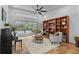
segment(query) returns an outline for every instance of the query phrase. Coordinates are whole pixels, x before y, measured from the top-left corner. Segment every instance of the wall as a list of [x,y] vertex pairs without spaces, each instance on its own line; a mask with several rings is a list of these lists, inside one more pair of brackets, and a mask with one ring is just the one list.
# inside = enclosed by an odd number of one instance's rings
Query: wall
[[71,43],[75,43],[74,38],[75,35],[79,35],[79,6],[75,6],[77,5],[73,6],[75,5],[71,6],[65,6],[54,11],[53,11],[45,16],[45,19],[48,19],[57,17],[64,16],[68,15],[70,17],[69,21],[70,19],[69,26],[69,40]]
[[5,11],[7,16],[6,20],[8,23],[9,13],[8,5],[0,5],[0,28],[3,27],[2,16],[2,9],[3,7]]
[[0,30],[3,26],[2,17],[2,6],[0,6]]
[[0,5],[0,29],[3,28],[2,16],[2,8],[4,8],[4,10],[5,10],[7,15],[7,19],[6,19],[8,22],[8,6],[6,5]]
[[1,5],[0,8],[0,37],[1,35],[1,28],[3,27],[3,23],[1,19],[2,14],[1,10],[2,12]]
[[15,12],[15,11],[10,8],[9,9],[9,19],[8,20],[10,21],[7,21],[13,25],[15,25],[15,21],[14,23],[15,19],[15,15],[16,17]]

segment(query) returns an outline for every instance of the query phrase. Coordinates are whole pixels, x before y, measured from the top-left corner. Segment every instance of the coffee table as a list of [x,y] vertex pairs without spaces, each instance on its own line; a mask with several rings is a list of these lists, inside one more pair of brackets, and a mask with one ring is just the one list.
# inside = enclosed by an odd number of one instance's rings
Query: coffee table
[[43,43],[43,36],[39,35],[36,35],[35,38],[35,42],[38,43]]

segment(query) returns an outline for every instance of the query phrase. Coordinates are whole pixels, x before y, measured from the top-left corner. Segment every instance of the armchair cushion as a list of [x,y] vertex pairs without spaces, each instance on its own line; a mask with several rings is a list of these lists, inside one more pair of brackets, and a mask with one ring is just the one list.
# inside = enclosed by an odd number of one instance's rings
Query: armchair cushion
[[60,31],[58,36],[54,35],[55,36],[51,35],[50,34],[49,38],[51,42],[55,42],[59,43],[62,42],[62,33]]
[[55,36],[59,36],[59,32],[57,32],[56,31]]

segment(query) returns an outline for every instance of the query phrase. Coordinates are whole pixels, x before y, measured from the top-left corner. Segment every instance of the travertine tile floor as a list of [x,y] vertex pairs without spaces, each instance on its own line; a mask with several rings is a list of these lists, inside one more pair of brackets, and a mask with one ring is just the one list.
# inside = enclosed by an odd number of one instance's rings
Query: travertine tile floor
[[[47,52],[47,54],[79,54],[79,47],[76,47],[75,45],[67,43],[62,43],[62,45],[58,47]],[[30,53],[24,45],[22,46],[22,50],[21,52],[20,44],[17,44],[16,47],[16,51],[14,51],[14,47],[12,48],[13,50],[13,54],[30,54]]]

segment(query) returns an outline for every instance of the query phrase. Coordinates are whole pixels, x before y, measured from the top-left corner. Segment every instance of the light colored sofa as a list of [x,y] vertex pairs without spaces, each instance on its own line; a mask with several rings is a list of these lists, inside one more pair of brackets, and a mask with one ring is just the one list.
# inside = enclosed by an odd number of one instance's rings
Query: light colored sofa
[[56,34],[58,33],[58,35],[55,35],[50,34],[49,37],[50,42],[52,43],[56,42],[54,43],[60,43],[61,46],[62,38],[62,32],[58,32]]

